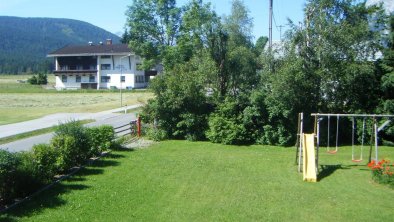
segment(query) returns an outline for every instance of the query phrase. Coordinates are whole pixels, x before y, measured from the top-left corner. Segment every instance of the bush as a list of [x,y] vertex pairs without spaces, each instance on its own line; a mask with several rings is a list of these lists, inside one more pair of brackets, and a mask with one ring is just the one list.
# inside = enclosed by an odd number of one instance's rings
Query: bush
[[209,119],[209,129],[206,134],[208,139],[212,142],[226,144],[242,144],[246,142],[246,136],[247,131],[242,124],[238,124],[235,119],[229,118],[224,117],[219,114],[215,113],[216,114],[211,115]]
[[75,138],[69,135],[57,135],[52,138],[51,142],[51,146],[57,151],[58,155],[56,162],[56,167],[62,172],[66,171],[80,163],[80,155],[77,142]]
[[256,138],[259,133],[257,129],[258,124],[255,119],[258,119],[259,115],[257,111],[252,107],[241,103],[231,98],[227,98],[208,119],[209,129],[206,133],[207,138],[211,141],[216,143],[229,144],[250,144],[256,141]]
[[103,126],[88,128],[86,130],[87,135],[89,139],[90,152],[90,156],[96,156],[100,155],[103,151],[105,151],[109,149],[113,146],[115,137],[115,133],[113,127],[111,126],[105,126],[106,125]]
[[21,198],[30,194],[37,190],[42,186],[48,182],[43,176],[39,169],[38,165],[35,161],[33,156],[33,152],[20,152],[16,154],[19,161],[15,177],[15,189],[17,197]]
[[0,203],[2,204],[6,204],[10,202],[15,196],[16,192],[15,191],[15,179],[17,167],[19,162],[17,156],[13,153],[10,152],[6,150],[0,150]]
[[47,75],[42,73],[40,73],[36,76],[34,75],[26,81],[29,81],[27,82],[33,85],[46,85],[48,83],[47,79]]
[[153,140],[154,141],[160,141],[164,140],[168,138],[167,132],[164,130],[160,129],[156,127],[150,127],[146,129],[146,133],[149,139]]
[[37,78],[34,74],[32,77],[27,80],[27,82],[33,85],[37,85]]
[[59,170],[57,164],[56,166],[56,161],[58,157],[59,153],[57,151],[54,147],[47,144],[38,144],[33,146],[32,153],[32,157],[34,161],[37,172],[44,183],[46,183],[50,182]]
[[[55,137],[60,135],[59,139],[66,143],[64,145],[71,147],[64,147],[63,154],[68,155],[73,155],[66,158],[67,162],[71,158],[75,165],[83,163],[88,157],[89,159],[90,151],[89,140],[87,132],[85,127],[80,123],[75,121],[71,121],[64,124],[60,124],[55,131]],[[60,144],[56,144],[55,148],[59,148],[61,141],[56,141]],[[69,138],[70,136],[73,141]],[[73,150],[68,150],[72,148]]]

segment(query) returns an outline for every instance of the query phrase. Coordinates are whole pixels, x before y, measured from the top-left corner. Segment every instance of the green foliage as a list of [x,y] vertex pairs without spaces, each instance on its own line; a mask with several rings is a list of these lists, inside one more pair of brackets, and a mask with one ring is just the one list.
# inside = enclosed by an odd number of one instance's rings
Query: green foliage
[[[389,32],[387,36],[387,46],[383,50],[383,59],[378,64],[378,74],[382,73],[381,82],[381,88],[382,94],[378,110],[383,113],[391,114],[394,113],[394,14],[392,14],[388,22],[387,28]],[[394,141],[394,126],[391,124],[383,133],[382,137],[387,140]]]
[[[303,59],[303,72],[314,73],[318,78],[317,82],[319,90],[319,111],[351,113],[360,112],[370,112],[374,110],[378,96],[374,90],[379,88],[379,77],[374,75],[374,64],[370,61],[380,49],[380,41],[384,24],[382,19],[383,15],[383,11],[379,8],[375,6],[368,7],[362,2],[354,2],[347,0],[326,0],[324,1],[312,0],[305,6],[305,22],[302,29],[295,26],[293,28],[293,41],[299,50],[297,54]],[[371,29],[370,24],[375,26]]]
[[34,75],[32,77],[27,80],[27,82],[31,84],[32,85],[38,85],[37,77]]
[[165,56],[168,46],[173,46],[176,42],[176,36],[178,32],[180,24],[180,16],[181,10],[176,5],[176,0],[134,0],[131,6],[129,6],[126,13],[127,19],[128,33],[125,38],[129,40],[130,48],[143,58],[143,62],[144,69],[149,69],[155,66]]
[[112,126],[103,125],[103,126],[87,128],[86,131],[88,138],[89,138],[90,154],[89,156],[99,156],[103,151],[107,151],[109,149],[113,146],[113,141],[115,138],[115,134],[114,130]]
[[143,121],[148,122],[153,122],[156,118],[159,129],[165,131],[168,138],[179,138],[195,140],[204,138],[204,132],[207,127],[206,117],[210,110],[206,89],[207,76],[211,74],[212,70],[215,70],[213,62],[207,57],[203,55],[200,57],[195,57],[189,62],[185,64],[179,65],[172,71],[168,71],[163,75],[154,79],[151,84],[151,89],[156,94],[156,98],[149,101],[149,104],[144,109]]
[[[80,164],[88,158],[90,153],[89,140],[88,135],[86,132],[86,128],[79,122],[75,121],[71,121],[64,124],[60,124],[55,130],[55,141],[59,143],[53,146],[58,147],[63,145],[60,144],[64,144],[64,150],[60,152],[66,155],[65,162],[67,167],[72,167],[78,164]],[[71,165],[67,164],[70,163]]]
[[386,184],[394,188],[394,165],[390,164],[390,160],[388,160],[382,159],[382,160],[376,163],[373,159],[369,164],[368,162],[368,166],[371,170],[373,180],[378,183],[382,184]]
[[[115,141],[114,131],[111,126],[103,126],[86,129],[77,122],[70,122],[58,126],[55,135],[52,139],[50,144],[38,144],[33,146],[32,151],[12,153],[6,150],[0,150],[0,204],[5,204],[12,203],[15,198],[22,198],[27,196],[36,191],[44,185],[52,182],[54,177],[58,173],[62,173],[66,172],[73,167],[81,164],[88,158],[110,148],[114,148]],[[81,146],[85,139],[89,140],[88,146],[89,150]]]
[[266,44],[268,41],[268,37],[264,36],[262,36],[258,38],[255,45],[255,50],[257,56],[261,55],[264,51],[264,47],[265,49]]
[[[152,89],[156,96],[144,110],[144,120],[150,123],[157,122],[157,130],[159,137],[197,140],[207,138],[214,142],[229,144],[258,143],[282,145],[290,145],[295,142],[298,112],[305,112],[304,126],[313,125],[308,115],[313,112],[350,113],[369,113],[374,111],[379,104],[387,109],[394,106],[391,74],[378,73],[372,60],[381,47],[381,38],[384,28],[384,17],[382,9],[376,6],[366,7],[365,3],[346,0],[309,0],[305,7],[305,19],[302,27],[292,24],[284,42],[272,52],[264,52],[264,47],[267,42],[267,37],[260,37],[254,46],[251,32],[253,25],[249,12],[241,0],[233,0],[231,14],[220,20],[208,5],[199,0],[191,0],[183,9],[176,45],[168,45],[160,51],[162,60],[166,66],[166,73],[152,83]],[[148,7],[141,9],[134,7],[138,15],[149,14]],[[129,17],[129,24],[141,24],[134,15]],[[391,72],[389,60],[381,67]],[[386,97],[381,102],[382,88]],[[197,58],[201,59],[198,65],[194,65]],[[155,42],[147,38],[151,46]],[[134,1],[140,4],[146,1]],[[156,1],[151,1],[151,7]],[[311,130],[305,127],[305,131]]]
[[81,158],[80,159],[81,154],[79,151],[78,143],[77,143],[75,138],[69,135],[55,135],[51,140],[50,146],[54,147],[58,153],[59,154],[56,161],[57,168],[62,172],[66,172],[71,168],[80,164]]
[[158,128],[156,127],[151,127],[147,129],[146,133],[149,139],[150,139],[154,141],[162,141],[168,139],[168,136],[166,131]]
[[253,23],[253,19],[249,15],[249,11],[242,0],[231,0],[231,14],[225,17],[224,22],[224,26],[229,35],[229,41],[230,47],[245,46],[249,48],[253,46],[252,41],[253,37],[252,35]]
[[42,181],[45,183],[51,182],[53,178],[59,170],[57,164],[56,166],[57,159],[59,156],[59,152],[53,146],[46,144],[37,144],[33,146],[32,151],[32,157],[35,163],[37,170],[37,174],[39,178],[42,178]]
[[19,161],[15,153],[12,153],[6,150],[0,149],[0,203],[3,204],[9,203],[15,195],[15,179],[17,167],[19,163]]
[[27,80],[27,82],[33,85],[46,85],[48,83],[47,76],[46,74],[40,73],[37,76],[33,75],[32,77]]
[[35,160],[32,152],[26,151],[28,152],[20,152],[16,154],[18,158],[19,162],[16,172],[15,178],[13,178],[15,182],[15,194],[14,198],[22,198],[38,190],[39,188],[50,180],[49,178],[45,178],[46,173],[43,175],[41,174],[44,169],[40,169],[39,164]]
[[227,98],[222,104],[220,104],[216,111],[210,115],[208,122],[209,122],[209,129],[206,133],[209,140],[216,143],[229,144],[247,144],[254,143],[260,133],[258,129],[261,126],[259,121],[260,117],[260,114],[255,107],[242,103],[231,98]]

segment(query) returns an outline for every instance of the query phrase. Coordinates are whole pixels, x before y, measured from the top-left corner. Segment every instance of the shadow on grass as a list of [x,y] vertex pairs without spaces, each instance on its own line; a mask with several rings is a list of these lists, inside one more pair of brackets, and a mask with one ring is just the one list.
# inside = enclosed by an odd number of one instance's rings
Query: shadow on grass
[[347,167],[344,167],[340,164],[338,165],[321,165],[321,169],[323,169],[317,174],[318,181],[320,181],[327,177],[331,175],[336,171],[340,169],[340,170],[349,169],[351,168]]
[[115,160],[126,156],[116,153],[111,153],[107,155],[107,156],[97,160],[87,166],[83,168],[78,172],[72,176],[59,183],[55,184],[48,189],[42,192],[35,195],[28,200],[23,202],[8,210],[0,215],[0,221],[18,221],[22,217],[29,217],[35,214],[39,214],[41,212],[45,209],[54,209],[68,203],[61,197],[65,194],[82,190],[89,189],[91,186],[84,185],[83,182],[86,181],[86,176],[97,175],[105,173],[103,167],[114,166],[118,166],[121,164]]
[[0,221],[19,221],[19,218],[24,217],[29,217],[35,214],[39,213],[45,209],[56,208],[67,203],[67,202],[62,199],[61,196],[68,193],[73,192],[80,190],[88,189],[90,187],[82,184],[66,184],[63,182],[61,182],[48,189],[26,201],[3,213],[0,217]]

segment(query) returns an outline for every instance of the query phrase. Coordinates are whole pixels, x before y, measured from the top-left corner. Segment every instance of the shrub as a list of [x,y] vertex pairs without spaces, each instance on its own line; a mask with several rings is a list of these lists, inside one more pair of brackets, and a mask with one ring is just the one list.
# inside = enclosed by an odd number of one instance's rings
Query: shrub
[[47,144],[38,144],[33,146],[32,153],[32,157],[34,161],[37,172],[44,183],[50,182],[55,174],[59,171],[59,170],[56,164],[56,161],[58,157],[58,153],[56,149],[54,147]]
[[[87,134],[86,129],[82,124],[76,121],[71,121],[65,124],[61,124],[56,128],[55,133],[56,136],[60,136],[66,144],[64,144],[71,147],[65,147],[65,150],[61,151],[66,153],[62,153],[69,155],[73,154],[74,155],[66,158],[67,159],[72,158],[75,165],[76,164],[80,164],[88,158],[90,153],[89,139]],[[68,137],[74,138],[72,142]],[[55,147],[59,147],[60,144],[56,144]],[[71,148],[75,150],[67,150]]]
[[372,178],[377,182],[383,184],[388,184],[393,187],[394,187],[394,164],[390,165],[390,161],[388,160],[383,159],[377,163],[373,159],[368,165],[372,172]]
[[20,152],[16,153],[19,161],[16,172],[15,179],[15,189],[17,197],[23,197],[28,195],[40,188],[44,184],[48,181],[43,177],[42,172],[40,172],[39,168],[33,157],[33,152]]
[[245,142],[246,130],[242,125],[237,123],[235,119],[229,118],[224,117],[219,114],[215,113],[215,114],[211,115],[209,119],[209,129],[206,134],[208,139],[212,142],[226,144],[240,144]]
[[156,127],[150,127],[146,129],[146,133],[148,138],[154,141],[160,141],[164,140],[168,138],[167,131],[161,129]]
[[214,113],[210,115],[208,121],[209,129],[206,133],[207,138],[211,141],[216,143],[229,144],[249,144],[255,142],[258,132],[256,129],[258,125],[255,121],[256,118],[258,118],[258,112],[254,110],[254,108],[246,104],[242,104],[238,101],[231,98],[227,98],[217,109]]
[[29,81],[27,82],[33,85],[44,85],[48,83],[47,79],[47,75],[42,73],[40,73],[36,76],[34,75],[26,81]]
[[77,142],[75,138],[69,135],[57,135],[52,138],[51,142],[51,146],[57,151],[58,155],[56,162],[56,167],[62,172],[63,172],[79,164],[80,156]]
[[37,78],[34,74],[32,77],[27,80],[27,82],[33,85],[37,85],[38,83],[37,82]]
[[6,150],[0,150],[0,203],[4,204],[8,203],[14,198],[15,192],[15,178],[17,166],[19,161],[15,153],[12,153]]
[[106,125],[103,126],[88,128],[86,130],[89,140],[90,152],[90,156],[96,156],[100,155],[103,151],[105,151],[109,149],[113,146],[115,137],[115,133],[113,127],[111,126],[105,126]]

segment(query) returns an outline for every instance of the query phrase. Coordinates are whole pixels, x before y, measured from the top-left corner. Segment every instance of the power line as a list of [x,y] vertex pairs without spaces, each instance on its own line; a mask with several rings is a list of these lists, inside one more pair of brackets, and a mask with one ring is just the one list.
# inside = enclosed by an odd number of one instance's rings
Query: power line
[[286,26],[282,25],[280,25],[278,26],[276,22],[275,15],[273,12],[273,18],[275,26],[278,32],[280,32],[280,40],[282,40],[282,28]]

